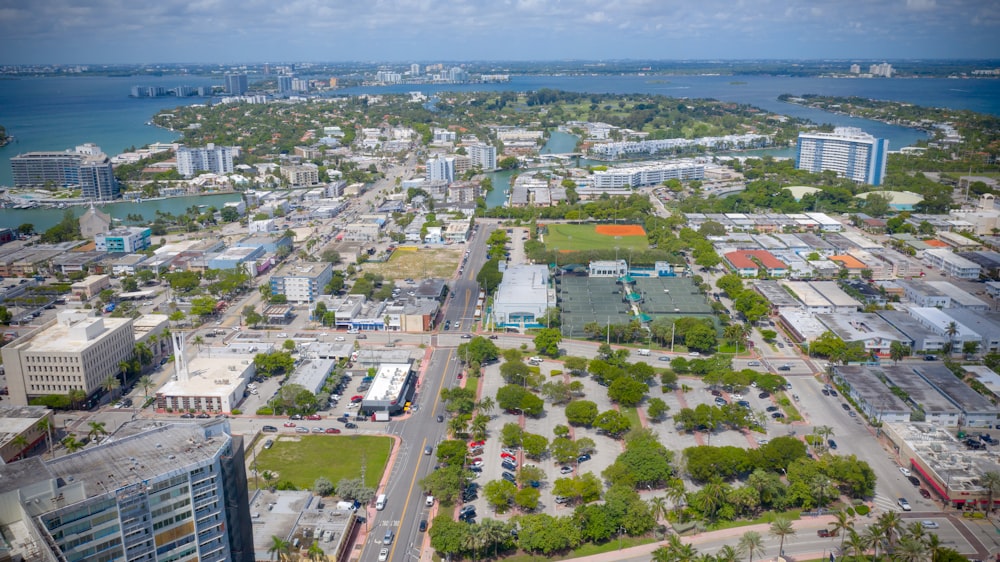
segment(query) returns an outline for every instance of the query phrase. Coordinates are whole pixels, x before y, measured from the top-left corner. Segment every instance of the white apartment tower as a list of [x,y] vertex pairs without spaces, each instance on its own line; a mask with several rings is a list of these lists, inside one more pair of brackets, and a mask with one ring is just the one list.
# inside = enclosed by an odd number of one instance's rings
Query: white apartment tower
[[839,176],[848,178],[856,182],[869,184],[875,186],[881,185],[885,172],[888,149],[888,139],[879,139],[856,128],[837,128],[832,132],[799,133],[798,140],[797,168],[817,173],[828,170],[835,171]]
[[477,166],[484,170],[494,170],[497,166],[497,158],[496,147],[481,143],[466,147],[470,162],[473,167]]
[[427,181],[441,181],[452,182],[455,178],[455,163],[454,158],[448,157],[440,157],[427,160],[426,165],[426,177]]
[[207,146],[194,148],[184,147],[178,148],[176,152],[178,172],[185,178],[193,177],[198,171],[207,171],[218,174],[229,174],[233,172],[233,159],[239,155],[239,148],[218,146],[210,142]]

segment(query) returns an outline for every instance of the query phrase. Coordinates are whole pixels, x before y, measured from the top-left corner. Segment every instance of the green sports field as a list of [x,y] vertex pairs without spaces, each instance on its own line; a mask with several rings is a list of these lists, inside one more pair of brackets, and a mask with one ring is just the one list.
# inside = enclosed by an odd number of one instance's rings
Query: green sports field
[[596,225],[547,224],[548,232],[544,237],[545,249],[564,251],[580,251],[618,248],[623,251],[634,250],[648,250],[648,244],[646,236],[615,236],[600,234],[596,231]]

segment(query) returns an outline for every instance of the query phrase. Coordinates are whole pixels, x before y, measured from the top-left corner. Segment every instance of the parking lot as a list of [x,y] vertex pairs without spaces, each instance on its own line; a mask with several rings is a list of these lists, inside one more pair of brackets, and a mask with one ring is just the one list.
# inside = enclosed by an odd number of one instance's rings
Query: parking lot
[[[760,439],[769,439],[790,434],[795,428],[779,420],[772,419],[766,409],[776,404],[773,396],[759,398],[760,390],[751,388],[741,398],[722,392],[720,397],[714,396],[699,378],[684,378],[678,383],[689,388],[688,392],[676,391],[663,393],[657,384],[650,389],[649,396],[662,398],[670,409],[666,420],[649,423],[649,427],[659,435],[662,443],[679,457],[683,449],[701,444],[717,446],[732,446],[745,449],[756,447]],[[557,425],[569,425],[565,416],[564,405],[554,406],[546,401],[544,414],[537,418],[526,417],[495,410],[488,428],[488,437],[481,452],[469,458],[482,458],[482,471],[477,474],[475,481],[480,487],[478,498],[469,503],[476,507],[477,517],[489,516],[504,519],[517,513],[513,508],[505,514],[495,514],[487,503],[481,488],[488,482],[501,479],[505,469],[501,467],[501,428],[508,423],[520,423],[524,431],[544,436],[551,442],[554,437],[553,428]],[[596,428],[571,427],[571,437],[575,439],[586,437],[594,441],[596,448],[590,459],[582,463],[573,462],[566,465],[573,469],[569,474],[560,474],[561,464],[547,456],[539,460],[525,458],[523,450],[515,450],[518,469],[527,465],[537,466],[546,473],[539,487],[541,494],[537,511],[552,515],[569,513],[576,505],[556,503],[552,488],[556,479],[590,472],[599,478],[604,470],[611,465],[623,450],[623,442],[601,434]],[[684,407],[694,408],[701,404],[715,406],[717,397],[732,402],[743,399],[750,404],[750,411],[765,414],[765,432],[724,430],[700,435],[676,429],[671,416]],[[597,404],[599,413],[614,407],[607,395],[607,390],[590,377],[572,377],[568,375],[557,375],[567,381],[581,381],[584,386],[584,396],[576,399],[590,400]],[[485,375],[481,380],[480,397],[495,397],[498,389],[505,384],[499,373],[499,364],[487,366]],[[552,380],[551,373],[553,369],[562,369],[561,363],[545,359],[540,366],[546,381]]]

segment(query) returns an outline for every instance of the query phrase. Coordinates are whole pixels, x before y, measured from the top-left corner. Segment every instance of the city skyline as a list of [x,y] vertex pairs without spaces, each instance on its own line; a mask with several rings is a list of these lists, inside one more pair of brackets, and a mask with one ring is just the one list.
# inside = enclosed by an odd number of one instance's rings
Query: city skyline
[[829,5],[811,5],[795,0],[726,1],[708,0],[694,4],[672,0],[507,0],[490,4],[472,0],[387,0],[369,3],[311,0],[295,0],[279,5],[262,1],[208,0],[196,2],[169,0],[153,4],[124,4],[110,0],[93,0],[83,7],[63,0],[9,0],[0,5],[0,32],[6,38],[0,64],[90,64],[186,62],[326,61],[533,60],[695,59],[952,58],[1000,58],[1000,9],[995,3],[954,0],[848,0]]

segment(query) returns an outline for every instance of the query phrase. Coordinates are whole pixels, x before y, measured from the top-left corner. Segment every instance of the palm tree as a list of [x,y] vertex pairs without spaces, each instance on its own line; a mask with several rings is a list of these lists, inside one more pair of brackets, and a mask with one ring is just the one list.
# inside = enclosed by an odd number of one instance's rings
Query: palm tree
[[719,477],[713,477],[702,489],[697,495],[701,503],[701,510],[710,520],[714,520],[717,512],[727,501],[727,497],[730,489]]
[[485,438],[487,434],[487,429],[490,418],[485,415],[478,415],[471,421],[470,430],[476,440],[486,439]]
[[740,538],[737,549],[740,554],[748,556],[748,562],[753,562],[754,554],[763,556],[765,552],[762,535],[758,532],[754,531],[746,531]]
[[893,560],[899,562],[930,562],[932,556],[923,542],[913,537],[905,537],[900,540],[893,554]]
[[666,498],[662,496],[657,496],[652,498],[648,501],[651,513],[658,523],[661,519],[665,519],[669,511]]
[[39,430],[45,433],[46,437],[46,449],[54,456],[54,451],[52,447],[52,444],[54,424],[52,418],[47,416],[40,420],[37,424]]
[[890,345],[890,357],[894,364],[903,359],[910,354],[910,350],[908,346],[898,341],[893,341]]
[[715,558],[716,562],[738,562],[740,558],[740,555],[736,548],[735,548],[730,545],[724,545],[716,554]]
[[774,519],[770,527],[769,532],[770,535],[779,538],[779,556],[783,554],[783,545],[786,537],[795,535],[796,531],[790,520],[784,517],[779,516]]
[[[883,537],[883,530],[879,524],[875,523],[865,529],[861,539],[866,548],[873,548],[873,560],[878,560],[879,545]],[[850,541],[847,542],[850,546]]]
[[307,554],[307,559],[317,562],[321,562],[327,559],[326,554],[323,550],[319,545],[319,542],[314,540],[308,549]]
[[854,557],[855,562],[859,562],[865,559],[865,552],[867,551],[869,544],[865,537],[858,533],[852,528],[850,528],[847,533],[846,550],[842,545],[841,550],[845,555],[849,553]]
[[87,435],[90,440],[96,442],[97,438],[103,435],[107,435],[108,433],[105,428],[105,424],[102,422],[92,421],[88,423],[90,430]]
[[837,497],[839,494],[839,490],[832,480],[826,476],[821,474],[817,474],[810,480],[809,484],[817,506],[821,507],[827,505],[830,499]]
[[853,530],[854,523],[852,518],[846,511],[842,510],[835,514],[836,518],[832,525],[834,532],[841,535],[840,548],[843,549],[844,541],[849,530]]
[[198,335],[194,338],[193,343],[195,343],[198,347],[199,351],[200,351],[204,342],[204,338],[200,335]]
[[941,551],[944,547],[939,536],[936,534],[930,534],[925,542],[927,549],[931,556],[931,561],[936,562]]
[[479,401],[477,405],[477,410],[481,413],[486,415],[490,415],[495,409],[495,402],[492,397],[486,396]]
[[83,442],[77,440],[75,434],[71,433],[63,438],[61,444],[70,452],[68,453],[73,453],[79,450],[84,446]]
[[675,511],[679,511],[680,507],[683,506],[686,498],[686,491],[682,480],[678,478],[675,478],[670,481],[665,489],[665,496],[671,503]]
[[74,409],[79,407],[80,403],[84,401],[87,397],[86,392],[81,389],[75,388],[70,390],[67,394],[71,404]]
[[1000,494],[1000,472],[992,471],[988,471],[983,473],[979,480],[980,485],[986,490],[988,495],[985,510],[987,512],[994,507],[994,502],[997,494]]
[[479,525],[483,540],[483,547],[488,546],[492,544],[494,551],[494,558],[497,558],[498,549],[501,544],[511,536],[510,531],[507,524],[499,520],[487,518]]
[[17,458],[22,458],[25,449],[29,444],[28,440],[23,434],[19,434],[10,441],[12,446],[19,451]]
[[878,517],[877,524],[883,532],[884,537],[887,543],[890,547],[894,545],[897,540],[900,536],[902,531],[902,519],[899,513],[894,511],[887,511]]
[[112,394],[112,401],[115,397],[115,392],[121,387],[121,383],[115,375],[108,375],[101,385],[104,390]]
[[152,386],[153,382],[150,376],[144,375],[139,378],[137,384],[143,388],[144,396],[147,400],[149,398],[148,393],[148,388]]
[[468,531],[462,538],[462,546],[467,550],[471,550],[473,554],[473,559],[474,561],[478,559],[478,553],[480,549],[485,543],[483,534],[479,527],[475,526]]
[[290,552],[290,543],[273,534],[272,537],[272,542],[267,551],[271,556],[271,560],[277,559],[281,560],[286,555]]
[[953,339],[959,332],[956,321],[951,321],[946,327],[946,333],[949,337],[949,339]]

